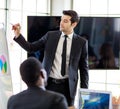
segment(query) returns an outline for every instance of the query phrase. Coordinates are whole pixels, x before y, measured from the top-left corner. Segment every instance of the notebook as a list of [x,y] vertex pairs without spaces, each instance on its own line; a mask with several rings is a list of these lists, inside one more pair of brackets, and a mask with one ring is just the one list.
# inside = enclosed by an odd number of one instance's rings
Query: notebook
[[96,90],[84,89],[80,89],[79,92],[78,97],[79,95],[79,105],[78,109],[112,109],[112,95],[110,91],[106,91]]

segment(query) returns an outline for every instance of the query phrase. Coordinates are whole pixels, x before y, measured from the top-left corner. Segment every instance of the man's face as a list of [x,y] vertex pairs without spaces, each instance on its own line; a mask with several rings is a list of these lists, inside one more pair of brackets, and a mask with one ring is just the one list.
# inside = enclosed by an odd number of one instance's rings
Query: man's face
[[74,22],[72,25],[71,21],[71,17],[67,15],[63,15],[61,18],[60,25],[60,30],[64,32],[64,33],[68,33],[68,34],[72,32],[74,28]]

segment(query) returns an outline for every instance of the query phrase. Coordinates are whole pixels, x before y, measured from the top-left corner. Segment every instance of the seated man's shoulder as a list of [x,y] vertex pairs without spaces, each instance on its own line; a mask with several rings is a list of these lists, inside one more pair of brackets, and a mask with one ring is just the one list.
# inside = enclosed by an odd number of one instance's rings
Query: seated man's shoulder
[[64,95],[61,94],[53,91],[47,91],[49,90],[46,91],[48,98],[49,96],[51,103],[52,101],[53,109],[68,109],[68,106],[66,98],[65,99]]
[[61,94],[56,92],[47,90],[46,93],[47,91],[48,95],[54,96],[62,98],[65,98],[64,95]]

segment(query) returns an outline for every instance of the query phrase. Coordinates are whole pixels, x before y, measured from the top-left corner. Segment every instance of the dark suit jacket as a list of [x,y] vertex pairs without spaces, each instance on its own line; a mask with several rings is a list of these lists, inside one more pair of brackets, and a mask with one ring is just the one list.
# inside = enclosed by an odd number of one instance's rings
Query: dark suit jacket
[[[80,71],[79,70],[80,76],[80,82],[81,88],[88,88],[88,78],[89,80],[88,73],[88,54],[87,45],[87,41],[78,35],[74,34],[73,37],[71,48],[70,60],[69,65],[68,73],[69,75],[69,79],[70,95],[74,98],[76,91],[77,84],[78,80],[78,68]],[[16,39],[14,38],[15,41],[21,45],[21,47],[22,47],[29,52],[32,52],[43,49],[44,47],[44,54],[43,65],[47,72],[49,77],[51,67],[52,67],[55,56],[55,54],[58,43],[61,33],[61,31],[51,31],[47,33],[41,38],[41,39],[33,43],[26,42],[23,36],[21,35],[17,38]]]
[[7,109],[68,109],[67,103],[65,97],[63,95],[49,91],[45,91],[42,89],[38,87],[31,87],[24,91],[10,97],[10,99],[8,101]]

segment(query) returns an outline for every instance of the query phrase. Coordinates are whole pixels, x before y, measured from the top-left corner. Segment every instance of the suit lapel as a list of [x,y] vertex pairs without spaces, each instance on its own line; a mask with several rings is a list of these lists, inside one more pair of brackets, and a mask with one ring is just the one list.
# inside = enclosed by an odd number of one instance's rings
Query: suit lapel
[[57,48],[59,39],[60,39],[61,33],[62,32],[58,32],[55,36],[52,43],[54,44],[53,48],[54,46],[53,51],[54,49],[53,53],[55,53]]
[[[50,42],[48,46],[48,50],[50,55],[48,56],[52,57],[50,59],[52,63],[54,60],[56,51],[58,44],[61,34],[61,32],[55,32],[57,33],[53,35],[55,36],[51,36]],[[49,52],[49,50],[50,50],[50,51]]]
[[71,48],[70,59],[71,60],[74,56],[75,55],[77,50],[78,50],[77,46],[76,46],[78,42],[77,41],[77,35],[75,33],[73,36]]

